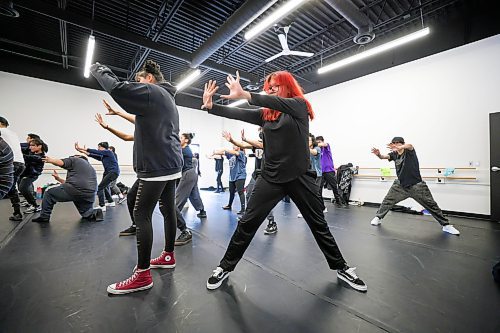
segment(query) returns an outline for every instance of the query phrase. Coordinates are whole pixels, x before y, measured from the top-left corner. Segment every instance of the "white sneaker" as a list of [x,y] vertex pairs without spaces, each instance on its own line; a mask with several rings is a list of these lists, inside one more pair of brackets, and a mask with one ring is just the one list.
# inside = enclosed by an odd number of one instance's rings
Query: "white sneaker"
[[41,207],[39,206],[36,207],[31,205],[25,210],[25,212],[23,213],[27,214],[31,214],[36,213],[41,211]]
[[323,213],[327,213],[328,211],[328,210],[325,206],[325,210],[324,208]]
[[460,235],[460,232],[452,225],[444,225],[442,229],[443,231],[454,235]]
[[302,214],[299,213],[297,216],[299,218],[303,218]]
[[109,203],[111,202],[107,202],[105,205],[105,206],[110,207],[115,207],[116,205],[117,204],[113,201],[114,202]]
[[99,209],[103,212],[107,211],[106,210],[106,206],[97,206],[93,208],[95,209]]
[[371,225],[376,226],[377,226],[381,224],[381,219],[377,217],[374,217],[371,222]]

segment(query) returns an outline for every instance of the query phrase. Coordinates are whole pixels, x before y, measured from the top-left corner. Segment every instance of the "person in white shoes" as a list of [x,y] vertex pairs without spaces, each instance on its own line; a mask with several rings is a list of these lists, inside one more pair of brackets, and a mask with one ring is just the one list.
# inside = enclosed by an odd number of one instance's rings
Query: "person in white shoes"
[[425,208],[442,226],[442,231],[455,235],[461,234],[454,226],[449,224],[447,219],[433,198],[431,193],[427,185],[422,179],[419,168],[419,162],[413,145],[405,143],[403,137],[394,137],[388,145],[390,151],[387,155],[381,154],[380,150],[376,148],[372,148],[372,153],[381,159],[385,159],[395,162],[397,178],[394,182],[384,199],[370,224],[375,226],[380,225],[382,220],[392,207],[401,201],[408,198],[412,198]]

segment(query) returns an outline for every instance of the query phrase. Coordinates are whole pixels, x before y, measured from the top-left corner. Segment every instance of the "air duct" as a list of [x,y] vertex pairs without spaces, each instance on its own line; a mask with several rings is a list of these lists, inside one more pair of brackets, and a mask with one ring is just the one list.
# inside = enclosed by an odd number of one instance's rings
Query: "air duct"
[[375,34],[373,32],[373,27],[369,20],[367,16],[361,13],[355,4],[354,4],[349,0],[325,0],[326,4],[327,3],[340,14],[355,27],[357,28],[358,34],[354,37],[353,41],[357,44],[366,44],[370,42],[375,38]]

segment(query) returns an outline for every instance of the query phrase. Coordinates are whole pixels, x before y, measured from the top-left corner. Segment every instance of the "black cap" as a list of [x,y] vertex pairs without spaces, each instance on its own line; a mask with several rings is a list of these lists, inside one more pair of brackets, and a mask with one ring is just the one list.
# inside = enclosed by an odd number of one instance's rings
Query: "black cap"
[[391,143],[400,143],[404,144],[405,142],[403,137],[394,137],[391,141]]
[[109,148],[109,146],[108,142],[101,142],[97,145],[102,147],[104,148],[107,149]]

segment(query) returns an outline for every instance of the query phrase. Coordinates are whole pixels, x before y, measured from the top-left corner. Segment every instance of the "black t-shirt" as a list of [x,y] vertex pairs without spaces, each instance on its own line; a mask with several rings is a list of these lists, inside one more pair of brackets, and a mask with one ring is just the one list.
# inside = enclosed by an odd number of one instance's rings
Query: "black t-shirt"
[[221,171],[223,171],[223,159],[222,157],[219,159],[215,159],[215,170],[216,172]]
[[403,187],[410,187],[422,181],[419,168],[419,162],[415,150],[411,150],[405,149],[403,153],[399,156],[397,152],[389,152],[389,161],[395,161],[396,171],[397,175],[400,182]]

